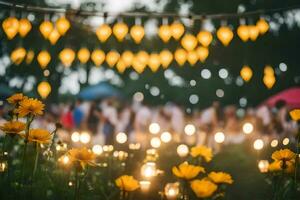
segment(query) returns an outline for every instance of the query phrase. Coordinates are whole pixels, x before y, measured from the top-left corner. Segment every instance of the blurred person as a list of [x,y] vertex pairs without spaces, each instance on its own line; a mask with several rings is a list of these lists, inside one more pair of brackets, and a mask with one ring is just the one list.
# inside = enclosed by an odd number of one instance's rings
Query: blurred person
[[63,112],[61,116],[61,120],[60,120],[63,127],[68,130],[72,130],[74,128],[73,113],[74,105],[67,105]]
[[79,129],[81,126],[82,122],[84,119],[84,113],[81,106],[82,104],[81,100],[79,99],[78,99],[75,104],[75,107],[73,113],[73,117],[74,123],[76,128]]

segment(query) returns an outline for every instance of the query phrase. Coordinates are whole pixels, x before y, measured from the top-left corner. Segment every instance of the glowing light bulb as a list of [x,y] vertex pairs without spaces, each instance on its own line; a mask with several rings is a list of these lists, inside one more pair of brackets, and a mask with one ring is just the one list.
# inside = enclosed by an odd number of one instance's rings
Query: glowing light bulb
[[225,136],[223,132],[217,132],[214,136],[215,141],[218,143],[223,143],[225,139]]
[[92,149],[93,153],[97,155],[101,155],[103,152],[102,146],[100,145],[94,145]]
[[160,131],[160,127],[158,123],[152,123],[149,125],[149,129],[150,133],[154,134],[158,134]]
[[116,137],[116,141],[121,144],[122,144],[126,143],[127,139],[127,135],[125,133],[121,132],[117,134]]
[[273,148],[278,146],[278,140],[275,139],[271,141],[271,147],[273,147]]
[[165,143],[169,143],[172,139],[172,135],[168,132],[163,132],[161,135],[161,141]]
[[259,139],[258,139],[254,141],[253,146],[255,150],[260,150],[264,147],[264,143],[263,140]]
[[80,140],[80,134],[78,132],[74,132],[73,134],[72,132],[71,139],[73,142],[79,142]]
[[150,143],[153,148],[159,148],[161,145],[161,140],[157,137],[155,137],[151,139]]
[[284,138],[282,143],[284,144],[282,145],[288,145],[289,143],[289,138]]
[[187,145],[183,144],[182,144],[178,146],[177,149],[177,153],[180,157],[184,157],[188,155],[189,151],[189,149]]
[[157,175],[157,171],[156,164],[153,162],[148,162],[144,164],[141,168],[141,175],[146,178],[150,178],[155,176]]
[[170,183],[166,184],[165,188],[164,189],[164,193],[168,200],[173,200],[177,199],[177,197],[179,193],[179,183],[177,182],[175,183]]
[[189,136],[194,135],[196,131],[196,127],[192,124],[187,124],[184,129],[185,134]]
[[244,124],[242,128],[244,133],[247,134],[251,134],[253,132],[254,128],[252,124],[248,122]]
[[89,143],[91,138],[90,134],[86,132],[82,132],[80,135],[80,139],[81,143],[85,144]]
[[260,160],[258,164],[258,167],[261,173],[267,173],[268,172],[269,162],[268,160]]

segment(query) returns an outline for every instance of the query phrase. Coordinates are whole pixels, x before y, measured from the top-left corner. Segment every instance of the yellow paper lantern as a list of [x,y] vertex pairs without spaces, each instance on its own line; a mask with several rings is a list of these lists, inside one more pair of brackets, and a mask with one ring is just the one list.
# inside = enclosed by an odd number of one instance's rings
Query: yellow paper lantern
[[213,39],[213,38],[212,34],[208,31],[200,31],[197,36],[197,38],[200,44],[205,47],[208,47],[211,43]]
[[32,28],[32,26],[29,20],[25,18],[21,19],[19,21],[19,29],[18,31],[21,37],[25,37],[30,31]]
[[66,34],[66,33],[69,29],[71,26],[71,25],[68,19],[67,19],[63,16],[64,17],[60,17],[56,22],[56,28],[57,30],[62,36]]
[[90,57],[90,51],[86,48],[82,48],[78,51],[77,55],[78,59],[82,64],[86,64],[88,61]]
[[51,87],[50,85],[47,81],[43,81],[39,83],[37,89],[38,92],[40,96],[44,99],[46,99],[50,93],[51,91]]
[[136,56],[139,61],[144,64],[147,65],[147,64],[149,60],[149,54],[145,51],[139,51]]
[[196,64],[199,58],[198,55],[199,54],[195,51],[189,51],[187,54],[187,59],[190,64],[191,66],[192,64],[192,66]]
[[12,62],[17,65],[21,64],[24,59],[26,55],[26,50],[22,47],[18,47],[20,48],[17,48],[13,51],[12,52],[10,56]]
[[123,61],[124,60],[120,59],[119,60],[116,65],[116,67],[119,73],[123,73],[127,67]]
[[132,66],[136,72],[140,74],[141,73],[143,72],[146,66],[146,63],[142,62],[138,57],[137,54],[133,59]]
[[253,74],[252,70],[249,66],[245,65],[245,67],[244,65],[240,72],[240,76],[244,79],[243,80],[247,82],[250,81],[251,77],[252,79]]
[[150,54],[148,65],[152,72],[156,72],[159,68],[161,63],[160,62],[160,58],[159,54],[155,53],[151,53],[153,54]]
[[128,51],[124,51],[121,56],[121,58],[123,62],[127,67],[131,66],[133,61],[134,55],[132,52],[127,50]]
[[110,26],[106,24],[102,24],[96,31],[96,34],[98,38],[101,42],[105,42],[110,36],[112,34],[112,30]]
[[98,66],[99,66],[104,62],[105,58],[105,54],[102,50],[98,49],[96,49],[92,52],[91,57],[91,59],[97,67]]
[[125,23],[121,22],[119,22],[115,24],[113,28],[113,33],[119,42],[123,41],[128,32],[128,27]]
[[39,27],[39,29],[44,38],[47,39],[49,35],[50,35],[54,28],[53,24],[51,24],[53,23],[49,21],[45,21],[41,23]]
[[199,47],[196,49],[199,59],[202,63],[205,62],[205,61],[207,58],[209,54],[209,52],[208,48],[204,47]]
[[217,36],[220,41],[221,41],[224,46],[228,46],[232,39],[233,39],[233,35],[234,35],[232,31],[229,27],[225,26],[223,26],[219,28],[217,32]]
[[131,28],[130,33],[131,37],[132,37],[135,42],[135,43],[139,44],[143,38],[145,34],[144,29],[141,25],[135,25]]
[[249,30],[247,25],[240,25],[237,30],[237,34],[241,40],[245,42],[248,41],[249,37]]
[[26,55],[26,60],[25,61],[27,65],[31,64],[34,58],[35,54],[33,50],[29,50]]
[[274,70],[272,66],[268,65],[266,65],[264,69],[264,75],[269,76],[274,76]]
[[48,39],[52,45],[56,44],[56,43],[60,37],[60,35],[58,31],[56,30],[58,29],[53,29],[49,36],[48,35]]
[[249,36],[252,41],[255,41],[257,38],[259,34],[259,30],[256,26],[252,25],[250,25],[249,27],[248,25],[249,32]]
[[188,51],[190,51],[194,50],[197,45],[197,40],[195,36],[191,34],[187,34],[182,38],[181,43],[182,47]]
[[51,57],[49,53],[47,52],[49,51],[44,50],[40,52],[37,57],[37,60],[39,64],[42,69],[45,69],[51,60]]
[[117,51],[113,50],[109,52],[108,52],[106,56],[106,61],[109,66],[112,67],[117,63],[120,57],[120,55]]
[[10,18],[7,18],[3,21],[2,26],[3,29],[9,40],[13,39],[16,35],[18,33],[19,27],[19,22],[17,18],[13,17],[8,17]]
[[173,59],[173,55],[170,51],[166,50],[164,50],[160,52],[160,63],[162,64],[163,68],[167,68],[169,66]]
[[178,22],[175,22],[170,26],[171,30],[172,36],[175,40],[179,40],[184,33],[185,31],[185,29],[182,23]]
[[163,40],[163,42],[167,43],[170,39],[172,35],[171,28],[167,25],[161,25],[159,28],[158,33],[159,37]]
[[72,49],[68,48],[66,48],[62,50],[59,54],[59,58],[64,66],[66,67],[70,67],[72,64],[75,58],[75,53]]
[[179,48],[181,49],[177,49],[174,54],[174,57],[177,63],[181,66],[183,66],[187,59],[187,52],[183,49]]
[[267,21],[266,20],[261,18],[261,19],[257,21],[256,25],[259,30],[260,34],[262,35],[266,33],[269,29],[269,25]]
[[265,85],[268,89],[271,89],[274,85],[276,81],[275,76],[269,75],[265,75],[263,79],[263,81]]

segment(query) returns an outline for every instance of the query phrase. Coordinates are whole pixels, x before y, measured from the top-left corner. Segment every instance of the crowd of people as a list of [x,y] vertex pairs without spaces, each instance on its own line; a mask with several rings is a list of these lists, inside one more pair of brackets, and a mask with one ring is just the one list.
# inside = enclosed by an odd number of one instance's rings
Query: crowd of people
[[[92,137],[92,143],[105,144],[114,144],[116,133],[123,132],[127,134],[129,142],[139,143],[145,146],[149,145],[150,136],[149,125],[156,122],[160,128],[160,133],[167,131],[171,133],[175,142],[182,142],[190,144],[205,144],[209,146],[213,146],[215,133],[220,131],[224,133],[226,138],[224,143],[242,143],[246,136],[243,132],[243,125],[247,122],[252,124],[254,128],[250,137],[258,137],[270,140],[275,138],[292,137],[296,133],[298,125],[290,119],[288,114],[289,110],[284,101],[279,101],[272,109],[266,105],[262,105],[256,108],[248,108],[243,110],[238,110],[236,106],[232,105],[221,107],[218,102],[213,102],[211,106],[202,110],[194,110],[190,113],[186,113],[184,108],[172,103],[168,103],[162,106],[150,106],[138,101],[126,102],[114,98],[111,98],[100,101],[84,101],[78,100],[74,103],[69,103],[53,104],[49,106],[43,117],[39,118],[33,126],[42,127],[50,129],[58,122],[62,124],[63,128],[59,135],[62,140],[70,141],[70,135],[75,131],[87,131]],[[185,134],[185,125],[192,124],[195,128],[195,134]],[[1,111],[0,117],[4,116],[5,106]]]

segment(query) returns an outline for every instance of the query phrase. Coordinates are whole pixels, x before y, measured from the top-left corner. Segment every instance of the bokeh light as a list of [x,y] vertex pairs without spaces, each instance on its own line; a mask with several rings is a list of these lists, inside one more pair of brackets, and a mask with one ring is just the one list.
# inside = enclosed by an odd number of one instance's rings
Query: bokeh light
[[116,136],[116,140],[118,143],[123,144],[127,142],[127,135],[125,133],[121,132],[119,132]]
[[261,150],[264,146],[264,144],[263,140],[259,139],[256,139],[253,144],[254,149],[257,150]]
[[151,139],[150,143],[153,148],[159,148],[161,144],[161,142],[160,138],[156,137],[155,137]]
[[188,155],[189,153],[189,149],[187,145],[183,144],[182,144],[178,146],[177,149],[177,153],[180,157],[184,157]]
[[194,135],[196,131],[196,127],[192,124],[187,124],[184,129],[185,134],[189,136]]
[[223,132],[217,132],[214,136],[215,141],[218,143],[223,143],[225,140],[225,136]]
[[168,132],[164,132],[160,135],[162,136],[160,137],[162,142],[167,143],[169,143],[172,139],[172,135]]
[[149,132],[153,134],[158,134],[160,131],[160,125],[157,123],[151,123],[149,126]]
[[244,133],[247,134],[251,134],[253,132],[254,128],[254,127],[250,122],[246,122],[243,126],[243,128],[242,128]]

